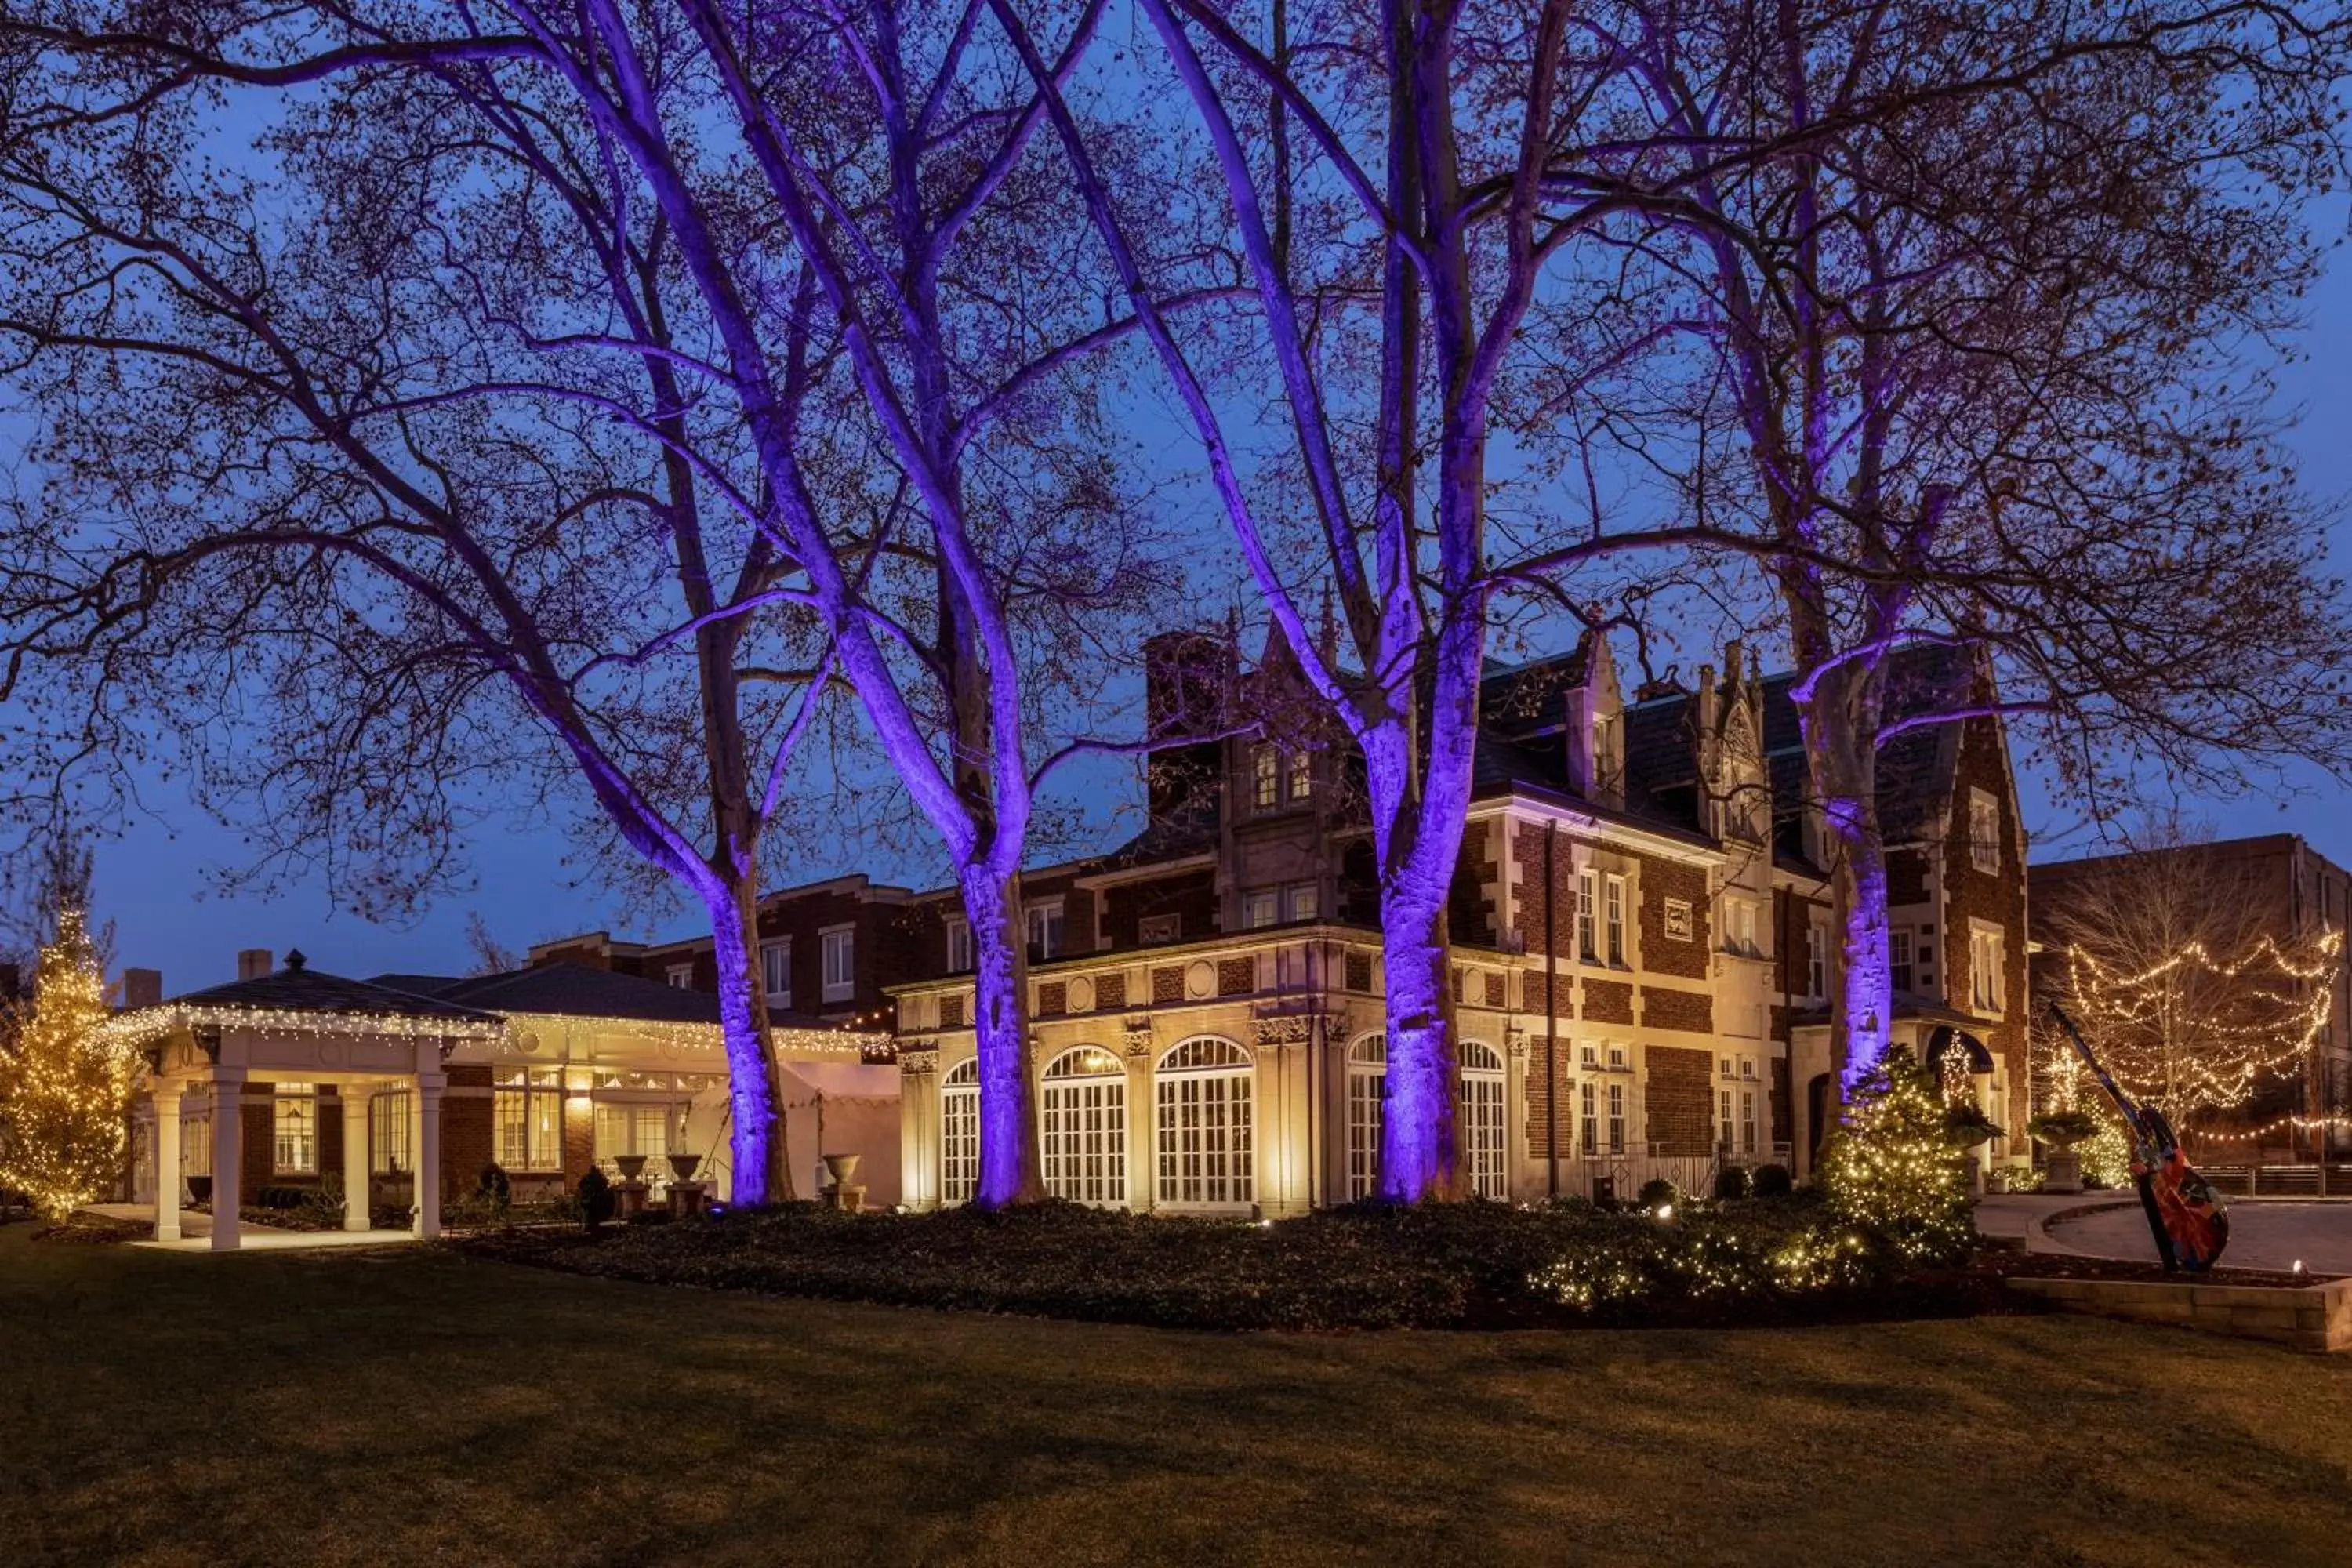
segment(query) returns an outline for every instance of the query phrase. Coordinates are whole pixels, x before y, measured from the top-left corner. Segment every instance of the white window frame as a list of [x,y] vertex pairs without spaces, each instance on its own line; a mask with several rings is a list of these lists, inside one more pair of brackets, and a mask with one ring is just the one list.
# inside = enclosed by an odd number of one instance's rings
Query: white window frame
[[1386,1066],[1386,1035],[1376,1032],[1360,1037],[1349,1047],[1347,1064],[1349,1197],[1352,1200],[1369,1199],[1378,1192],[1383,1132]]
[[1970,861],[1976,870],[1997,874],[2000,869],[2000,815],[1998,802],[1992,794],[1981,788],[1971,787],[1969,802],[1969,825]]
[[1281,892],[1279,889],[1267,888],[1250,890],[1244,893],[1243,927],[1246,930],[1266,929],[1279,923],[1281,913]]
[[822,965],[821,995],[823,1002],[827,1004],[852,1001],[856,994],[856,927],[853,922],[826,928],[820,931]]
[[272,1086],[272,1169],[276,1174],[315,1175],[319,1171],[320,1097],[317,1084],[307,1081],[280,1081]]
[[1290,883],[1282,889],[1283,919],[1286,923],[1315,921],[1319,916],[1319,887],[1315,881]]
[[1741,1151],[1743,1154],[1752,1155],[1758,1152],[1759,1147],[1756,1110],[1756,1090],[1744,1089],[1741,1092]]
[[1255,1207],[1255,1058],[1244,1046],[1220,1036],[1196,1036],[1180,1042],[1160,1057],[1154,1074],[1156,1207],[1172,1212],[1248,1213]]
[[690,961],[683,963],[674,963],[667,966],[666,972],[666,982],[673,989],[692,989],[693,966]]
[[1580,1081],[1580,1150],[1588,1157],[1597,1152],[1600,1147],[1597,1106],[1597,1086],[1594,1080],[1588,1079]]
[[1625,1083],[1622,1079],[1610,1081],[1608,1087],[1607,1152],[1612,1156],[1622,1156],[1626,1151],[1628,1100]]
[[1623,875],[1611,874],[1606,882],[1605,904],[1607,962],[1612,967],[1628,967],[1628,952],[1626,922],[1629,897],[1627,879]]
[[2005,931],[1998,925],[1971,919],[1969,932],[1970,1008],[1997,1020],[2005,1015]]
[[761,969],[765,999],[770,1005],[785,1008],[792,1007],[792,940],[790,936],[762,940],[760,944]]
[[371,1098],[369,1107],[369,1170],[374,1175],[414,1174],[414,1164],[411,1091],[405,1089],[376,1091]]
[[1126,1068],[1120,1057],[1099,1047],[1081,1046],[1060,1053],[1041,1074],[1039,1131],[1043,1179],[1050,1195],[1098,1207],[1125,1207],[1128,1202],[1128,1133]]
[[1728,1154],[1735,1150],[1735,1111],[1734,1090],[1727,1086],[1718,1089],[1719,1131],[1717,1142],[1718,1153]]
[[950,914],[945,921],[945,957],[948,974],[971,973],[976,968],[976,946],[969,920],[961,914]]
[[1584,963],[1597,963],[1599,952],[1597,943],[1599,884],[1597,872],[1589,867],[1578,871],[1577,905],[1577,956]]
[[1725,917],[1724,950],[1728,952],[1748,957],[1758,956],[1758,905],[1754,900],[1727,895],[1724,900]]
[[1898,994],[1914,993],[1916,989],[1916,936],[1909,927],[1896,926],[1889,929],[1889,968],[1891,988]]
[[563,1090],[561,1068],[514,1068],[498,1070],[493,1079],[493,1158],[508,1173],[561,1173],[563,1163]]
[[940,1201],[947,1205],[968,1204],[976,1195],[980,1154],[979,1130],[979,1086],[977,1060],[970,1058],[942,1076],[940,1087],[941,1168],[940,1173]]
[[1509,1200],[1507,1102],[1507,1073],[1501,1054],[1479,1040],[1463,1039],[1458,1048],[1460,1095],[1458,1131],[1459,1146],[1469,1187],[1474,1196],[1501,1202]]
[[1039,961],[1049,962],[1065,955],[1067,951],[1067,935],[1065,900],[1060,896],[1030,901],[1024,907],[1024,939]]

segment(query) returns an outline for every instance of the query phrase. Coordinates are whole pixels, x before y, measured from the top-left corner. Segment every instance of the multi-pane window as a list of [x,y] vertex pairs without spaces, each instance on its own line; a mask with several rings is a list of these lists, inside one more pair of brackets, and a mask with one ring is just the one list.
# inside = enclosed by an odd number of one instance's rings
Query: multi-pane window
[[1725,900],[1725,928],[1724,945],[1727,952],[1754,957],[1759,951],[1757,939],[1758,912],[1755,901],[1738,898],[1729,898]]
[[1752,1155],[1758,1151],[1757,1096],[1753,1090],[1743,1090],[1741,1094],[1741,1152]]
[[1461,1146],[1473,1194],[1501,1202],[1509,1196],[1507,1163],[1506,1078],[1503,1062],[1492,1049],[1480,1042],[1465,1040],[1459,1047],[1461,1109],[1460,1126]]
[[851,1000],[855,994],[855,927],[839,927],[821,932],[823,1000],[828,1004]]
[[1911,993],[1915,988],[1914,938],[1909,929],[1890,929],[1889,937],[1890,967],[1892,989],[1898,994]]
[[1127,1131],[1125,1117],[1126,1069],[1118,1058],[1095,1047],[1084,1047],[1064,1053],[1045,1068],[1041,1086],[1041,1147],[1044,1181],[1048,1193],[1056,1197],[1097,1205],[1121,1205],[1127,1202]]
[[1608,961],[1612,965],[1623,966],[1626,961],[1625,925],[1626,900],[1626,883],[1622,877],[1612,875],[1607,879],[1606,930]]
[[1613,1155],[1622,1155],[1625,1151],[1626,1122],[1625,1085],[1618,1080],[1608,1084],[1608,1152]]
[[494,1143],[498,1163],[509,1171],[554,1171],[562,1168],[562,1074],[556,1068],[517,1068],[501,1070],[494,1079],[493,1102]]
[[948,973],[954,974],[969,973],[976,968],[976,952],[971,925],[963,916],[949,916],[946,922],[946,958]]
[[980,1154],[978,1072],[976,1060],[967,1060],[946,1075],[941,1083],[941,1201],[950,1205],[969,1203],[976,1194]]
[[211,1156],[211,1120],[208,1114],[200,1113],[183,1117],[181,1124],[181,1173],[183,1176],[207,1176],[212,1173]]
[[1277,749],[1269,743],[1254,747],[1252,753],[1253,802],[1255,806],[1263,808],[1277,805],[1280,782],[1280,760]]
[[1060,957],[1066,950],[1066,921],[1064,901],[1058,899],[1030,903],[1025,909],[1026,936],[1033,958],[1047,961]]
[[1599,1049],[1594,1044],[1587,1043],[1580,1047],[1580,1057],[1582,1067],[1589,1070],[1596,1068],[1599,1064]]
[[1302,749],[1289,753],[1287,773],[1289,798],[1295,802],[1308,799],[1312,785],[1312,752]]
[[1385,1035],[1374,1034],[1359,1038],[1349,1049],[1347,1072],[1348,1112],[1349,1195],[1352,1199],[1369,1198],[1378,1190],[1381,1144],[1384,1130]]
[[1159,1206],[1173,1208],[1247,1208],[1254,1200],[1252,1059],[1239,1045],[1209,1036],[1178,1044],[1160,1060],[1156,1080],[1158,1152],[1157,1194]]
[[370,1169],[377,1174],[396,1174],[413,1173],[412,1122],[413,1101],[408,1090],[375,1093],[370,1100]]
[[1727,1088],[1718,1091],[1719,1132],[1718,1137],[1718,1149],[1727,1154],[1735,1145],[1734,1091]]
[[595,1107],[593,1124],[593,1159],[610,1174],[617,1174],[616,1156],[645,1155],[656,1180],[664,1178],[663,1159],[670,1152],[672,1107],[656,1103],[600,1102]]
[[314,1173],[317,1170],[318,1096],[315,1083],[283,1081],[275,1084],[273,1169],[281,1173]]
[[1815,999],[1826,998],[1828,994],[1828,963],[1829,931],[1824,925],[1814,922],[1808,925],[1807,939],[1807,995]]
[[1276,924],[1280,919],[1280,895],[1278,889],[1268,889],[1251,891],[1244,896],[1244,929],[1260,929]]
[[1585,962],[1595,962],[1598,954],[1596,941],[1598,889],[1596,873],[1589,869],[1578,872],[1577,914],[1578,953]]
[[1317,919],[1319,911],[1318,886],[1311,881],[1288,885],[1283,889],[1284,919],[1290,921],[1306,921]]
[[666,972],[667,984],[672,988],[688,989],[692,987],[693,972],[691,963],[680,963],[668,966]]
[[760,949],[761,965],[764,993],[769,1005],[789,1008],[792,1003],[791,967],[792,944],[789,937],[761,942]]
[[1981,789],[1972,789],[1970,793],[1969,815],[1970,858],[1975,869],[1997,873],[2000,868],[2000,832],[1998,806],[1994,795]]
[[2002,1009],[2004,999],[2003,973],[2004,944],[2002,934],[1998,929],[1973,928],[1970,936],[1971,1002],[1977,1012],[1998,1015]]
[[1580,1111],[1579,1147],[1589,1156],[1599,1149],[1597,1109],[1597,1085],[1590,1079],[1580,1083]]

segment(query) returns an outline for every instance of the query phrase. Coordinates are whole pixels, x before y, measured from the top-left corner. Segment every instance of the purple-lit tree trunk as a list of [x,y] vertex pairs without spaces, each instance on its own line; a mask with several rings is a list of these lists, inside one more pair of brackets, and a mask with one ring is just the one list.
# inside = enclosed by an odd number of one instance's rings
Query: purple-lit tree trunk
[[984,867],[972,868],[959,880],[972,940],[975,967],[973,1025],[978,1052],[981,1108],[979,1164],[975,1201],[996,1205],[1044,1194],[1040,1141],[1030,1132],[1031,1066],[1026,1021],[1027,971],[1025,929],[1017,876],[999,875]]

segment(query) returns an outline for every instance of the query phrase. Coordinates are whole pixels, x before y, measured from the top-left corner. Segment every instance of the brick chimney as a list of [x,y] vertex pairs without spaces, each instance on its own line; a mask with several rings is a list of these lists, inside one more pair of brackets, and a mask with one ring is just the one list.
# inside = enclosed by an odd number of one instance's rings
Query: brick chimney
[[243,981],[265,978],[274,972],[276,958],[272,950],[262,949],[239,950],[237,956],[237,980]]
[[121,1002],[126,1010],[159,1005],[163,999],[163,978],[160,971],[152,968],[126,968],[121,974]]

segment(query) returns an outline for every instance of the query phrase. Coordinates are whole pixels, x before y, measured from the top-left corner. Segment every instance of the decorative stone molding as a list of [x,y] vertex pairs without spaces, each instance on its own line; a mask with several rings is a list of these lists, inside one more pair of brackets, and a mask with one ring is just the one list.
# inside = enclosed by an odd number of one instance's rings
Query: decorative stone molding
[[936,1042],[925,1042],[918,1046],[901,1047],[897,1059],[904,1077],[935,1074],[939,1068],[940,1054]]
[[1307,1043],[1313,1040],[1318,1020],[1324,1025],[1327,1037],[1339,1037],[1344,1034],[1344,1019],[1339,1016],[1320,1013],[1294,1013],[1257,1018],[1253,1021],[1255,1043],[1260,1046]]
[[1124,1049],[1129,1058],[1142,1058],[1150,1055],[1155,1044],[1155,1037],[1151,1019],[1147,1016],[1128,1017],[1124,1028]]

